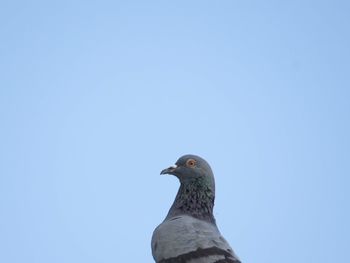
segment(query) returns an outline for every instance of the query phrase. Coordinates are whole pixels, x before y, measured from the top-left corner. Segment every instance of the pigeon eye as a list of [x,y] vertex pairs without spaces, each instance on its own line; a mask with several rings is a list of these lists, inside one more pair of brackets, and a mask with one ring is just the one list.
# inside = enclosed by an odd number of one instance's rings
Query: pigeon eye
[[187,166],[190,167],[194,167],[196,165],[196,161],[193,159],[188,159],[186,163]]

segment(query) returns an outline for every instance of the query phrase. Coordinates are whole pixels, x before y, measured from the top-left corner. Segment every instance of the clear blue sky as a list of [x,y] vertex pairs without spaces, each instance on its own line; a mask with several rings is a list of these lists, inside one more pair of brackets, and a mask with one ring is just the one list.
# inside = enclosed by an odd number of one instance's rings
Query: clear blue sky
[[350,1],[304,1],[2,1],[0,5],[0,122],[0,263],[78,263],[153,262],[150,249],[150,240],[153,229],[162,221],[175,196],[179,184],[175,177],[159,175],[160,170],[174,163],[179,156],[188,153],[201,155],[209,161],[216,175],[217,191],[215,214],[220,228],[244,263],[349,262],[350,226],[349,198],[350,180],[350,79]]

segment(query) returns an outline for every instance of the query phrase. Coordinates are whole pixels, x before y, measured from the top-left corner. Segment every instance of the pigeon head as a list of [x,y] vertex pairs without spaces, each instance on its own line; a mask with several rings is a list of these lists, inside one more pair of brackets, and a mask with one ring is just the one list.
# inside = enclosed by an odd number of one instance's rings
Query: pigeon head
[[196,181],[204,182],[213,192],[215,188],[214,176],[211,168],[207,162],[202,158],[198,156],[189,154],[181,157],[177,160],[175,164],[161,171],[161,174],[168,174],[175,175],[179,179],[182,184],[187,184]]

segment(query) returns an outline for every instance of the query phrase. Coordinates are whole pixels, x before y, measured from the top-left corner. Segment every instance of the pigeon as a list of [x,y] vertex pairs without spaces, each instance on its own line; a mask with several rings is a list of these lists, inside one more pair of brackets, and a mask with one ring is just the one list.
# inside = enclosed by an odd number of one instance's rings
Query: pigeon
[[161,174],[170,174],[176,176],[180,182],[180,186],[175,199],[164,221],[154,230],[151,243],[152,253],[154,259],[156,263],[241,263],[231,247],[221,234],[217,226],[213,213],[215,194],[215,185],[214,176],[210,166],[203,158],[195,155],[184,155],[178,159],[175,165],[161,171]]

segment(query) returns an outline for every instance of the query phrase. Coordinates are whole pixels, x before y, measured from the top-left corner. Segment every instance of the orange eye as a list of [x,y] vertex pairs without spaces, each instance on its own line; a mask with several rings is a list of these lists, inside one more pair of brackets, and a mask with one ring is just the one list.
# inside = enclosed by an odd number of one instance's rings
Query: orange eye
[[196,165],[196,161],[193,159],[188,159],[186,163],[187,166],[190,167],[194,167]]

